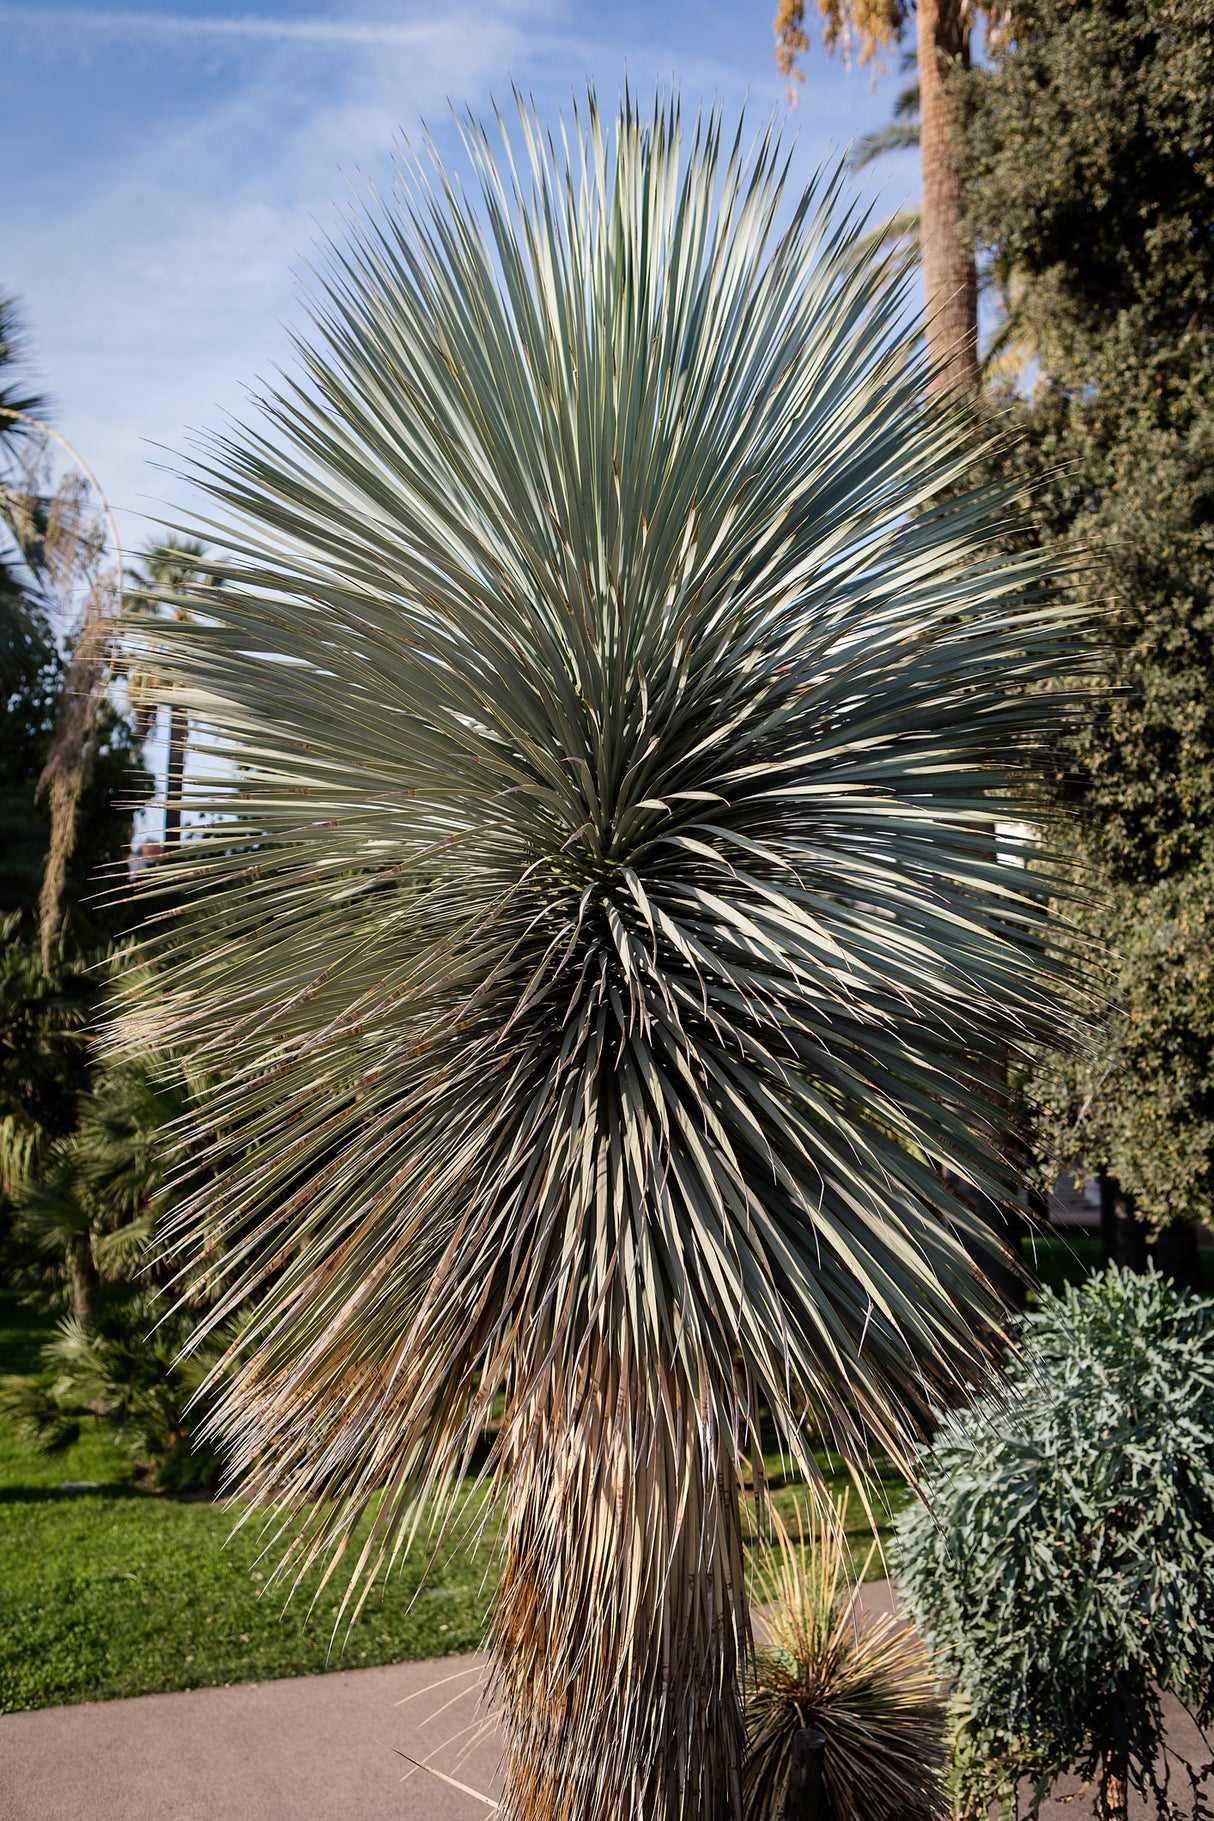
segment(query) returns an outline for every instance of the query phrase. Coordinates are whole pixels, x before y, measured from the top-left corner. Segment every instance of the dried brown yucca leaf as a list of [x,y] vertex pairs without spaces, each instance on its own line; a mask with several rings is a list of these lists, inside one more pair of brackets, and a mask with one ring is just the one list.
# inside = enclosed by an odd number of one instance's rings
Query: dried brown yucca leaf
[[844,1510],[829,1505],[820,1513],[811,1506],[798,1519],[795,1541],[773,1510],[775,1545],[760,1561],[752,1596],[762,1611],[759,1645],[746,1679],[747,1755],[744,1776],[744,1821],[781,1821],[796,1732],[811,1725],[825,1734],[824,1775],[835,1821],[925,1821],[947,1813],[945,1709],[938,1682],[918,1635],[891,1614],[864,1614],[857,1605],[844,1531]]

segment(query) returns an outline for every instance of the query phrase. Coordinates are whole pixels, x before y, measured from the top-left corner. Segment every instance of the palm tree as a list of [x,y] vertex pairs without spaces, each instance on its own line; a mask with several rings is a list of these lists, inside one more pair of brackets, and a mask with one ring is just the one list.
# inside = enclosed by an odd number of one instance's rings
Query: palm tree
[[[913,142],[920,146],[922,183],[918,238],[927,303],[926,333],[932,358],[926,381],[930,389],[975,391],[981,382],[977,345],[977,274],[974,245],[966,231],[964,186],[952,156],[952,78],[971,67],[971,25],[976,13],[998,14],[999,9],[965,0],[818,0],[828,50],[858,40],[861,59],[867,62],[898,43],[914,13],[919,129]],[[806,0],[779,0],[774,23],[777,61],[784,74],[797,75],[797,61],[810,47],[805,27]],[[895,143],[913,143],[903,132]]]
[[[0,464],[0,526],[37,583],[40,599],[15,584],[10,565],[0,559],[0,682],[10,691],[23,673],[52,660],[54,648],[45,607],[57,600],[61,610],[83,591],[84,599],[74,628],[57,723],[35,794],[49,803],[51,828],[38,911],[44,970],[51,972],[53,951],[62,926],[68,866],[76,846],[80,804],[97,756],[99,723],[111,674],[111,633],[121,601],[122,552],[116,525],[96,476],[64,437],[38,417],[39,400],[0,384],[0,438],[23,444],[17,480]],[[0,371],[12,360],[17,343],[12,300],[0,297]],[[51,493],[46,459],[50,443],[57,444],[73,464]],[[105,567],[107,546],[117,560],[115,569]]]
[[0,685],[7,693],[30,663],[44,662],[50,650],[49,632],[40,604],[22,583],[13,562],[38,565],[42,529],[41,502],[32,497],[20,471],[20,459],[33,416],[43,409],[43,401],[10,377],[11,370],[19,365],[22,349],[15,300],[0,293],[0,538]]
[[550,1821],[736,1817],[744,1742],[737,1673],[748,1643],[738,1500],[765,1410],[807,1474],[815,1434],[904,1456],[933,1404],[978,1371],[992,1301],[966,1249],[987,1231],[949,1184],[1010,1196],[988,1084],[1003,1046],[1059,1037],[1043,873],[992,863],[989,822],[1018,819],[1058,705],[1030,685],[1076,663],[1077,624],[1051,596],[1041,557],[1000,555],[1007,500],[962,487],[971,451],[956,405],[924,405],[922,360],[902,338],[905,301],[877,258],[857,264],[837,179],[787,198],[777,137],[744,151],[713,116],[685,136],[676,103],[622,104],[612,136],[593,99],[554,139],[528,113],[500,161],[475,123],[465,132],[479,195],[407,164],[396,206],[357,221],[322,283],[302,380],[267,399],[265,424],[220,439],[203,474],[231,528],[196,617],[156,627],[188,702],[215,818],[150,880],[183,907],[162,943],[160,991],[128,997],[127,1039],[161,1043],[222,1081],[188,1150],[216,1174],[170,1226],[218,1320],[254,1291],[261,1299],[212,1418],[248,1509],[299,1517],[284,1569],[345,1544],[360,1513],[372,1516],[349,1594],[460,1501],[486,1418],[496,1418],[487,1474],[503,1512],[504,1567],[491,1632],[508,1745],[504,1814]]
[[[147,551],[139,567],[129,571],[128,626],[138,624],[137,649],[126,669],[127,692],[135,718],[136,739],[142,744],[149,737],[156,717],[157,690],[164,690],[154,628],[147,622],[162,617],[162,609],[179,621],[191,616],[191,591],[215,581],[203,562],[205,548],[199,541],[173,537]],[[184,775],[189,736],[189,713],[185,702],[170,695],[165,804],[165,846],[173,846],[181,840]]]
[[[977,272],[977,296],[994,294],[1000,319],[988,337],[979,364],[982,379],[1017,379],[1032,355],[1024,338],[1021,316],[1021,282],[1004,257],[988,259]],[[893,100],[893,119],[885,126],[858,138],[849,150],[848,169],[861,171],[884,156],[901,151],[920,148],[920,88],[917,75],[913,75]],[[865,257],[869,238],[885,240],[895,238],[908,265],[921,260],[921,209],[912,206],[898,209],[884,221],[878,222],[861,244],[860,254]],[[903,53],[902,68],[913,73],[915,61],[914,53]]]

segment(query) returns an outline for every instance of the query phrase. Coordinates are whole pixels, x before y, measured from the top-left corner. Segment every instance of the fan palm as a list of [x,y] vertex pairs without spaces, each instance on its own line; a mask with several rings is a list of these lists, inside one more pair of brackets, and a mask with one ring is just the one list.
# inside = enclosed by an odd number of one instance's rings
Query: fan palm
[[162,990],[127,1009],[134,1039],[166,1042],[224,1080],[208,1111],[210,1182],[169,1240],[193,1244],[217,1320],[254,1290],[262,1298],[214,1417],[249,1508],[299,1515],[287,1563],[341,1547],[360,1511],[374,1514],[355,1587],[455,1501],[490,1412],[505,1558],[491,1635],[508,1744],[504,1812],[547,1820],[736,1816],[744,1741],[737,1672],[748,1639],[739,1535],[739,1477],[764,1405],[807,1471],[814,1424],[852,1450],[906,1447],[934,1398],[973,1372],[987,1295],[970,1253],[987,1231],[949,1184],[1006,1194],[989,1083],[1008,1045],[1057,1035],[1041,875],[995,864],[989,821],[1023,818],[1036,753],[1058,708],[1030,686],[1075,661],[1075,627],[1050,595],[1037,557],[1000,557],[1001,499],[960,492],[971,450],[953,407],[927,407],[902,303],[829,179],[787,196],[779,141],[729,142],[715,118],[683,136],[676,104],[623,105],[611,137],[594,103],[553,142],[529,113],[501,161],[469,126],[479,196],[406,164],[396,205],[355,219],[321,286],[301,379],[265,399],[265,425],[219,438],[201,472],[214,497],[224,587],[199,590],[194,621],[158,620],[216,815],[151,881],[187,905],[161,944]]
[[21,444],[26,440],[31,418],[43,408],[43,401],[11,378],[12,369],[18,366],[23,351],[15,300],[0,293],[0,687],[10,691],[28,664],[44,662],[49,651],[49,633],[40,603],[22,586],[12,559],[37,567],[44,517],[41,502],[32,497],[20,474]]

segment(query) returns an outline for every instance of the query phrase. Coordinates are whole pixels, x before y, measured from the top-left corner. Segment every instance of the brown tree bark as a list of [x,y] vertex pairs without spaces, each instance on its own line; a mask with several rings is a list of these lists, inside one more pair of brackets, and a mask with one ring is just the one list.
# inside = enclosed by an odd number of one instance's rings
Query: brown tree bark
[[928,392],[937,393],[957,389],[976,390],[980,383],[977,349],[977,281],[973,249],[964,231],[963,183],[949,163],[950,115],[949,78],[970,65],[969,29],[960,0],[916,0],[917,58],[920,92],[922,193],[921,206],[921,247],[927,309],[927,340],[932,369]]
[[491,1689],[498,1699],[506,1742],[502,1821],[736,1821],[742,1812],[741,1767],[746,1742],[739,1673],[749,1638],[737,1483],[730,1454],[714,1430],[710,1411],[672,1365],[653,1400],[654,1379],[608,1355],[576,1376],[564,1368],[521,1426],[504,1430],[506,1488],[503,1572],[490,1633],[496,1663]]
[[74,1236],[70,1242],[68,1252],[68,1264],[73,1313],[83,1329],[90,1334],[95,1330],[99,1317],[100,1295],[100,1282],[88,1232],[83,1232]]

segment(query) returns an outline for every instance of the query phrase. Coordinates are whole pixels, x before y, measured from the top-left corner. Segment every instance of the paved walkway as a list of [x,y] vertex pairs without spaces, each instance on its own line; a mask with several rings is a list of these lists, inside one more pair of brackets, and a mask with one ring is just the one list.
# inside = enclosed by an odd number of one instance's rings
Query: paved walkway
[[[494,1812],[479,1796],[498,1795],[499,1748],[492,1729],[478,1721],[478,1697],[486,1668],[482,1657],[463,1657],[0,1716],[0,1821],[471,1821]],[[1042,1821],[1076,1821],[1091,1814],[1091,1804],[1072,1780],[1041,1808]],[[1197,1762],[1199,1737],[1173,1704],[1168,1735],[1181,1754]],[[889,1584],[875,1581],[861,1591],[867,1610],[889,1610]],[[415,1768],[408,1760],[430,1760],[451,1782]]]
[[461,1751],[475,1735],[451,1736],[475,1723],[484,1659],[463,1657],[56,1708],[0,1717],[0,1821],[470,1821],[493,1813],[483,1802],[414,1767],[397,1753],[434,1762],[472,1790],[496,1796],[499,1750],[491,1734],[479,1740],[461,1764]]

